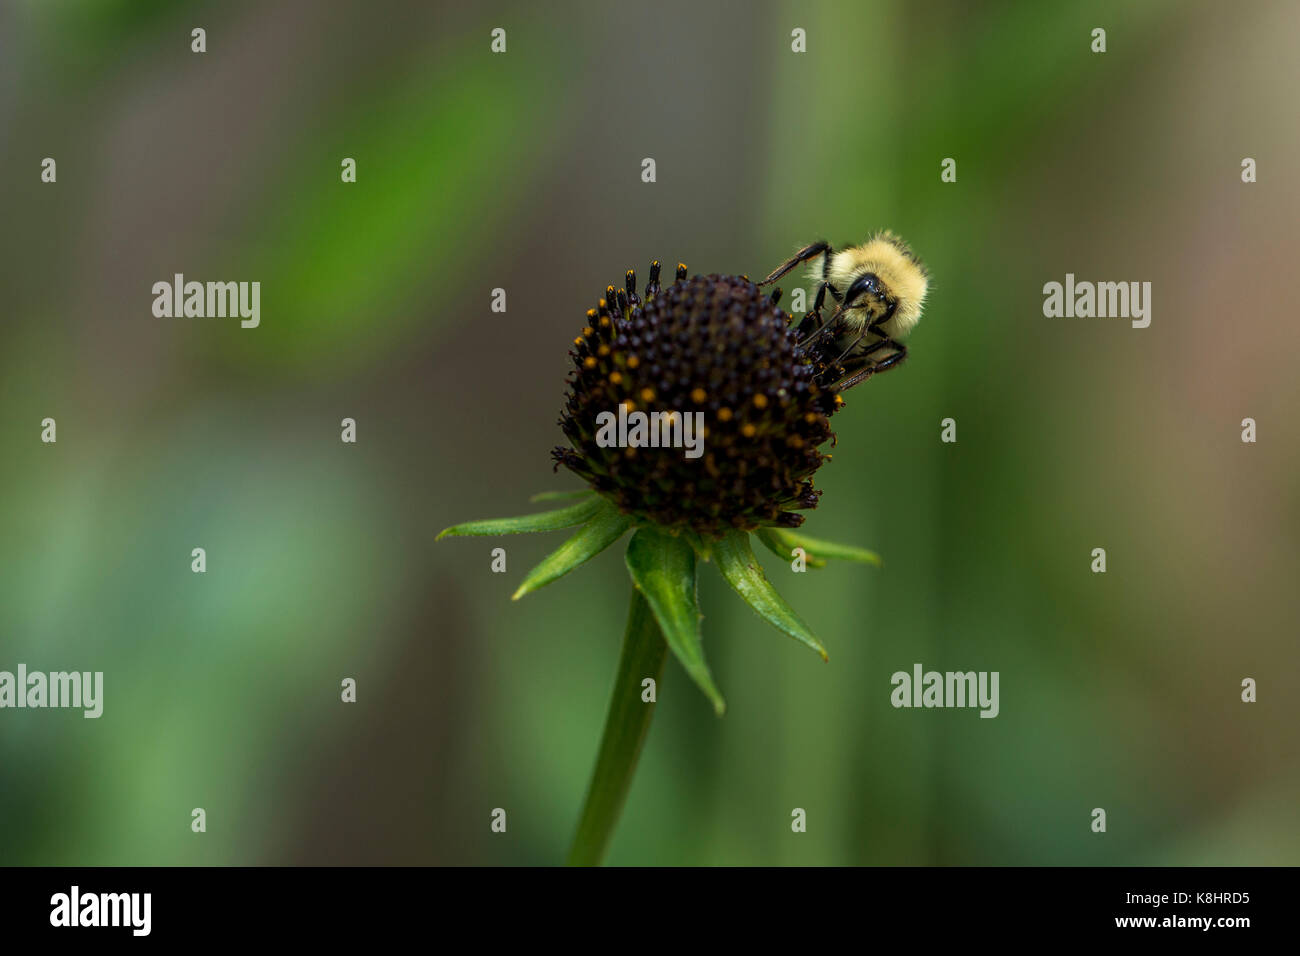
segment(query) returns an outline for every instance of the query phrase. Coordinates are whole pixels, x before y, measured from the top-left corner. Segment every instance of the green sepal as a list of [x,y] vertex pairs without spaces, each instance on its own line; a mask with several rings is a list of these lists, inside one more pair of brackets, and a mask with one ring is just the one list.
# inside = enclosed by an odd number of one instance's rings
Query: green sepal
[[725,703],[713,680],[703,654],[696,586],[696,555],[694,547],[682,537],[675,537],[652,526],[636,530],[629,543],[625,560],[634,585],[641,591],[652,611],[667,644],[690,676],[711,701],[717,714],[723,715]]
[[[776,556],[786,562],[792,561],[796,556],[793,552],[794,545],[787,547],[780,536],[778,530],[770,527],[761,527],[755,533],[759,540]],[[816,568],[824,568],[828,562],[808,554],[805,549],[805,563],[809,566]]]
[[747,532],[734,531],[712,544],[711,553],[725,579],[747,604],[763,618],[783,632],[816,651],[824,660],[828,659],[827,652],[808,627],[784,599],[775,591],[753,553]]
[[591,488],[584,489],[557,491],[546,491],[535,494],[529,498],[530,503],[537,503],[545,501],[571,499],[584,497],[595,493]]
[[611,504],[603,502],[601,508],[571,537],[531,570],[511,599],[515,600],[552,582],[565,575],[602,551],[623,535],[631,523],[631,517],[622,514]]
[[866,549],[850,545],[846,545],[811,537],[785,528],[765,527],[758,532],[761,541],[779,556],[788,561],[792,558],[791,551],[796,547],[804,549],[807,564],[814,567],[824,567],[829,560],[842,560],[872,565],[878,567],[884,563],[878,554]]
[[446,536],[488,536],[549,531],[561,529],[584,523],[594,515],[604,504],[603,500],[594,497],[569,507],[520,517],[476,521],[463,523],[446,529],[439,533],[438,540]]

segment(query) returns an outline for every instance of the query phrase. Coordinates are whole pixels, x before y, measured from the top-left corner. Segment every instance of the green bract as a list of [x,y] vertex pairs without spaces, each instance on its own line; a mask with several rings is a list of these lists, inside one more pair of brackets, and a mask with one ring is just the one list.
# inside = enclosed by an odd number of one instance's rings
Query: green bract
[[[712,541],[687,532],[674,533],[649,523],[635,529],[627,548],[626,563],[633,583],[649,604],[666,644],[721,715],[726,705],[713,680],[701,647],[700,616],[697,600],[697,568],[700,561],[715,563],[726,581],[761,618],[827,659],[827,652],[808,626],[773,588],[753,552],[749,532],[736,530]],[[604,498],[589,491],[542,493],[534,501],[576,497],[582,500],[569,507],[512,518],[467,522],[444,530],[438,537],[496,535],[557,530],[579,526],[569,539],[532,569],[514,594],[515,600],[560,578],[610,546],[633,527],[633,520]],[[786,561],[794,557],[794,549],[803,548],[808,566],[821,568],[830,558],[879,565],[880,557],[864,549],[815,539],[786,529],[764,528],[755,533],[764,544]]]

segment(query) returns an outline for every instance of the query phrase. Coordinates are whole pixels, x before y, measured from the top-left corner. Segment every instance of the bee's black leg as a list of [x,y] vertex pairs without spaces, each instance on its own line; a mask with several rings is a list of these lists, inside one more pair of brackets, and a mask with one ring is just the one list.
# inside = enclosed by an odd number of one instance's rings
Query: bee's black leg
[[801,330],[813,320],[818,324],[816,328],[809,328],[808,333],[801,336],[798,346],[805,349],[813,342],[834,331],[832,324],[822,322],[820,315],[811,312],[800,327]]
[[812,260],[821,255],[826,254],[827,262],[823,267],[823,279],[828,269],[830,255],[833,250],[830,244],[825,241],[819,241],[805,247],[771,273],[768,277],[758,284],[762,286],[775,281],[802,263]]
[[[873,344],[862,352],[864,357],[883,348],[889,348],[895,350],[896,354],[874,363],[879,371],[897,364],[903,360],[907,353],[906,347],[901,343],[883,335],[880,341]],[[873,330],[874,334],[881,335],[880,330]]]
[[807,314],[798,327],[800,337],[806,339],[809,333],[820,329],[825,324],[821,314],[827,291],[831,293],[832,297],[837,301],[842,299],[841,295],[827,280],[819,283],[813,307]]
[[896,366],[902,363],[907,356],[907,352],[906,347],[898,343],[893,344],[898,350],[897,352],[881,362],[877,364],[876,371],[882,371]]
[[[872,375],[889,369],[899,364],[906,358],[907,353],[906,346],[887,338],[874,343],[844,366],[847,377],[840,380],[834,386],[837,390],[842,391],[854,386]],[[871,360],[870,354],[884,347],[891,347],[897,351],[884,359],[877,361]]]
[[824,304],[826,294],[828,290],[836,301],[840,301],[842,298],[841,294],[827,281],[823,280],[818,286],[813,308],[810,313],[817,315],[819,324],[821,323],[820,314]]
[[772,305],[776,305],[780,300],[783,293],[781,288],[777,287],[773,291],[769,296],[769,300]]
[[833,385],[834,390],[842,392],[858,384],[875,373],[876,369],[874,365],[869,365],[847,378],[841,380]]
[[866,326],[850,346],[836,359],[834,365],[842,362],[868,334],[878,337],[878,341],[865,348],[855,359],[862,359],[883,348],[892,348],[899,353],[897,358],[892,356],[888,359],[873,363],[878,372],[901,362],[906,353],[906,347],[894,340],[881,329],[882,324],[892,318],[892,308],[889,313],[881,317],[876,321]]
[[[870,329],[864,329],[850,345],[830,364],[837,365],[843,362],[857,347],[870,331]],[[863,351],[859,357],[864,357],[877,350],[883,345],[883,341],[874,343]]]
[[830,287],[828,282],[823,281],[819,286],[815,298],[814,305],[812,312],[819,316],[824,303],[827,290]]

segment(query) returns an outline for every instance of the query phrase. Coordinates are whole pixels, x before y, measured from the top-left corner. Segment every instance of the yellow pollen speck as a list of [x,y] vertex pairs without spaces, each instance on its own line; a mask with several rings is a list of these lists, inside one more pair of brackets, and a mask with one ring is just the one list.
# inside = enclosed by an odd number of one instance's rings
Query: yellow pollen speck
[[598,303],[599,309],[603,310],[607,308],[608,304],[606,299],[602,298]]
[[588,337],[594,334],[594,329],[590,326],[586,326],[582,331],[583,337]]
[[717,416],[719,420],[724,422],[728,421],[733,417],[733,413],[731,409],[724,407],[717,412]]
[[629,413],[636,410],[637,406],[635,402],[631,400],[626,400],[620,403],[620,408]]
[[811,424],[816,423],[818,417],[815,412],[810,412],[805,414],[804,419],[806,423]]
[[654,389],[647,387],[641,390],[640,395],[643,401],[648,403],[654,400],[655,394]]
[[596,309],[589,309],[586,314],[588,318],[592,319],[596,318],[598,314]]
[[589,356],[584,360],[584,367],[591,369],[596,367],[597,361],[595,357]]
[[610,347],[606,344],[601,344],[597,350],[598,354],[603,357],[609,355],[610,351]]
[[707,396],[705,391],[703,388],[697,387],[691,391],[691,400],[697,404],[701,404],[706,400]]
[[579,337],[574,339],[575,346],[582,346],[583,342],[581,337]]
[[768,403],[768,400],[766,396],[760,393],[753,396],[753,403],[757,408],[762,409],[766,407]]
[[837,394],[834,400],[836,405],[839,406],[844,404],[844,400],[841,396]]
[[803,439],[797,435],[792,435],[787,438],[786,444],[790,447],[797,449],[803,447]]
[[610,324],[610,320],[608,316],[602,316],[600,320],[600,325],[603,327],[608,327]]
[[741,432],[744,437],[751,438],[756,434],[757,430],[755,426],[751,423],[747,423],[742,426]]
[[628,358],[626,364],[629,369],[634,369],[638,367],[640,363],[640,359],[634,355]]
[[622,379],[621,373],[615,371],[610,373],[609,377],[609,381],[613,384],[617,384],[621,383]]

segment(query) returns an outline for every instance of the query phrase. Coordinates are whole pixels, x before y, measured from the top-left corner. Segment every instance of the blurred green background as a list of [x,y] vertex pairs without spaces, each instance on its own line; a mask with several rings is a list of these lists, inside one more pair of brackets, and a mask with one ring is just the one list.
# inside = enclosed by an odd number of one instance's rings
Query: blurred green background
[[[1300,862],[1296,691],[1300,505],[1294,293],[1300,8],[1291,3],[651,3],[199,2],[6,0],[0,7],[0,263],[7,312],[0,330],[0,668],[104,670],[105,712],[0,711],[0,862],[13,864],[556,863],[563,859],[596,752],[629,596],[619,548],[522,603],[508,595],[561,535],[432,542],[438,529],[465,519],[527,512],[530,493],[576,485],[550,469],[569,341],[605,286],[656,257],[702,272],[763,273],[812,238],[855,243],[882,226],[899,231],[928,263],[935,282],[907,364],[850,392],[807,531],[880,550],[883,570],[840,565],[798,576],[767,558],[769,575],[830,648],[829,665],[761,622],[705,567],[705,646],[730,710],[722,720],[670,659],[654,724],[610,860],[622,864],[1292,864]],[[1001,716],[890,707],[890,673],[924,667],[1001,672]],[[221,319],[154,319],[150,286],[173,275],[262,282],[261,328]],[[1082,279],[1152,281],[1152,324],[1043,318],[1041,287],[1070,272]],[[490,549],[505,545],[509,573],[490,573]],[[339,442],[341,418],[357,419],[358,444]],[[1259,681],[1259,702],[1239,702],[1243,676]],[[489,53],[491,28],[507,29],[507,54]],[[208,573],[190,573],[191,548],[207,548]],[[1107,548],[1108,574],[1089,572],[1093,547]],[[358,183],[339,182],[343,156],[357,159]],[[1240,182],[1244,156],[1259,161],[1259,183]],[[43,157],[57,159],[57,185],[39,182]],[[1091,808],[1107,809],[1108,833],[1090,832]],[[58,420],[58,444],[40,443],[44,417]],[[1258,444],[1239,441],[1245,416],[1258,420]],[[207,29],[207,54],[189,52],[194,26]],[[191,808],[206,808],[207,834],[190,832]],[[508,810],[506,835],[488,829],[494,807]],[[807,809],[808,833],[790,832],[793,807]],[[957,159],[958,182],[940,182],[942,158]],[[489,311],[494,287],[507,289],[508,313]],[[939,442],[944,417],[957,420],[958,443]],[[807,30],[808,53],[791,53],[792,28]],[[351,676],[359,701],[341,704],[338,683]],[[642,158],[656,159],[658,182],[640,182]],[[1108,30],[1105,55],[1089,52],[1096,26]]]

